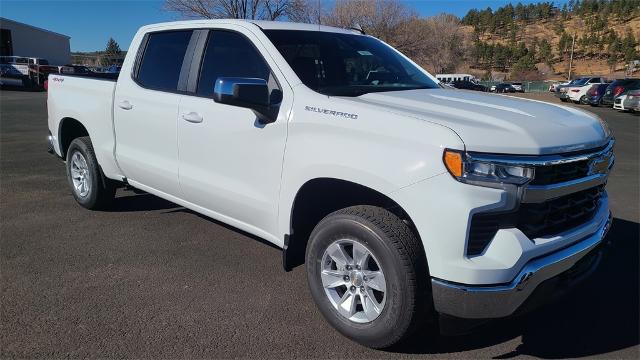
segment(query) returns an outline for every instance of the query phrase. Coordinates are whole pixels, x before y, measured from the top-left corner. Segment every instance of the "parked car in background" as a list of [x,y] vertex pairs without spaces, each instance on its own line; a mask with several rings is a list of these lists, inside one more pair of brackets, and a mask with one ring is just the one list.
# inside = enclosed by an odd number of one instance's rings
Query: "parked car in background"
[[563,85],[567,84],[566,82],[564,83],[555,82],[550,84],[548,92],[555,92],[557,87],[561,85]]
[[450,90],[457,89],[449,83],[439,82],[440,87],[446,89]]
[[564,83],[558,84],[554,87],[555,95],[556,97],[560,98],[561,101],[567,101],[567,99],[566,88],[572,86],[577,86],[580,81],[582,81],[581,77],[580,79],[575,79]]
[[2,68],[12,68],[16,71],[11,72],[13,73],[18,72],[25,76],[29,76],[29,60],[27,57],[13,56],[0,56],[0,65],[2,65]]
[[594,85],[587,91],[587,99],[588,103],[592,106],[597,106],[601,105],[602,98],[606,90],[609,85],[609,83],[604,83],[600,84]]
[[116,65],[112,65],[108,67],[104,70],[105,73],[116,74],[120,73],[121,69],[121,66]]
[[33,89],[42,89],[45,81],[49,74],[56,73],[60,72],[61,67],[56,65],[51,65],[46,59],[38,58],[33,58],[29,58],[29,82],[27,86]]
[[520,92],[522,93],[526,92],[524,90],[523,84],[520,82],[513,82],[512,85],[516,92]]
[[61,71],[62,73],[83,74],[92,74],[93,72],[89,67],[82,65],[76,65],[68,64],[70,65],[65,65],[65,66]]
[[509,83],[501,83],[496,85],[495,84],[495,89],[493,91],[497,93],[512,93],[516,92],[515,88]]
[[627,96],[626,93],[618,96],[614,99],[613,109],[621,111],[625,111],[624,102]]
[[[22,80],[23,86],[26,88],[42,89],[47,76],[52,73],[58,73],[60,70],[60,66],[50,65],[46,59],[41,58],[17,56],[0,56],[0,62],[3,68],[9,67],[13,68],[25,76]],[[15,70],[11,73],[15,74]]]
[[560,98],[563,101],[567,101],[568,97],[566,93],[566,88],[570,87],[574,87],[583,86],[590,84],[594,84],[605,83],[601,77],[582,77],[573,80],[566,84],[556,86],[556,96]]
[[487,91],[487,87],[483,85],[467,80],[461,80],[457,81],[454,81],[449,84],[458,89],[472,90],[479,91]]
[[601,84],[587,84],[581,86],[569,87],[565,88],[565,92],[568,100],[570,100],[575,103],[579,103],[584,105],[588,104],[588,97],[587,92],[594,86],[598,86]]
[[[82,65],[77,65],[70,64],[66,65],[57,67],[59,71],[52,71],[51,74],[55,73],[66,74],[86,75],[95,74],[92,70],[86,66]],[[48,77],[42,83],[42,88],[46,91],[48,91]]]
[[626,95],[626,97],[623,103],[623,107],[628,110],[636,112],[640,111],[640,89],[635,89],[637,90],[630,90]]
[[619,79],[614,81],[610,84],[606,90],[605,94],[603,95],[601,103],[608,106],[612,106],[616,97],[631,89],[635,89],[640,87],[640,79],[634,78],[629,78],[625,79]]
[[0,64],[0,85],[5,86],[25,86],[28,79],[28,76],[19,71],[18,69],[10,65],[6,64]]

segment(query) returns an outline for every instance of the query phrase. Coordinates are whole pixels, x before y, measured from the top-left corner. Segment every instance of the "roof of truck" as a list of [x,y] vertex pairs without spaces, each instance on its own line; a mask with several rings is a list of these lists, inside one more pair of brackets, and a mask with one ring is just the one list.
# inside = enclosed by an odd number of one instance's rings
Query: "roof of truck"
[[356,34],[361,33],[355,29],[349,29],[313,24],[300,23],[277,21],[251,20],[235,19],[204,19],[202,20],[193,20],[158,23],[152,24],[142,27],[142,29],[147,29],[159,27],[168,27],[180,25],[182,26],[190,24],[201,26],[209,24],[212,25],[228,24],[245,25],[250,24],[265,30],[288,30],[311,31],[317,31]]

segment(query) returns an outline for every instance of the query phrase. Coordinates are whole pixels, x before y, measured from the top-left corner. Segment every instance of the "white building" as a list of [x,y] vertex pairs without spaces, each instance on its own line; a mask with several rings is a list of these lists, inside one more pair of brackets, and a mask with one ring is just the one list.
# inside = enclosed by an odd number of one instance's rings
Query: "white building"
[[47,59],[51,65],[63,65],[71,63],[70,46],[70,37],[65,35],[54,32],[0,17],[0,56],[18,56],[40,58]]

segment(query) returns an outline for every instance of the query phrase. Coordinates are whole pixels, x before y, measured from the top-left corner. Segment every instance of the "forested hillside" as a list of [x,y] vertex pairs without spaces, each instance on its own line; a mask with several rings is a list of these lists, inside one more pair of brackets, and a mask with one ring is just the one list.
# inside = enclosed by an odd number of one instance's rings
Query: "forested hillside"
[[550,1],[540,2],[525,5],[514,2],[496,9],[473,9],[461,18],[448,13],[427,17],[422,16],[412,5],[416,1],[394,0],[212,0],[203,1],[182,0],[166,0],[165,8],[185,18],[233,18],[279,20],[312,23],[348,28],[358,25],[363,31],[390,44],[433,73],[468,72],[487,78],[509,77],[524,80],[552,79],[567,78],[572,44],[575,36],[575,49],[571,74],[596,74],[621,77],[626,72],[625,64],[640,58],[640,0],[572,0],[560,7]]
[[575,35],[574,55],[572,71],[579,74],[595,73],[606,75],[619,75],[627,70],[625,66],[634,60],[640,59],[640,0],[588,0],[572,1],[559,8],[548,2],[524,5],[520,3],[515,5],[509,4],[498,9],[470,10],[460,21],[471,38],[471,44],[467,60],[470,68],[483,71],[488,78],[490,72],[510,72],[512,77],[525,78],[546,78],[567,75],[572,44]]

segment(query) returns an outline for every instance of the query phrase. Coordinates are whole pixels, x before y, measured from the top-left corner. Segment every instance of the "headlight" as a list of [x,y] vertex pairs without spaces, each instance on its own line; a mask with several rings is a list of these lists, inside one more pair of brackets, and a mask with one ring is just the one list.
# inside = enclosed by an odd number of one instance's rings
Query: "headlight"
[[532,180],[534,175],[534,169],[521,166],[475,161],[466,156],[463,152],[455,150],[446,149],[443,156],[443,160],[446,167],[450,174],[460,182],[481,186],[500,188],[505,184],[522,185]]

